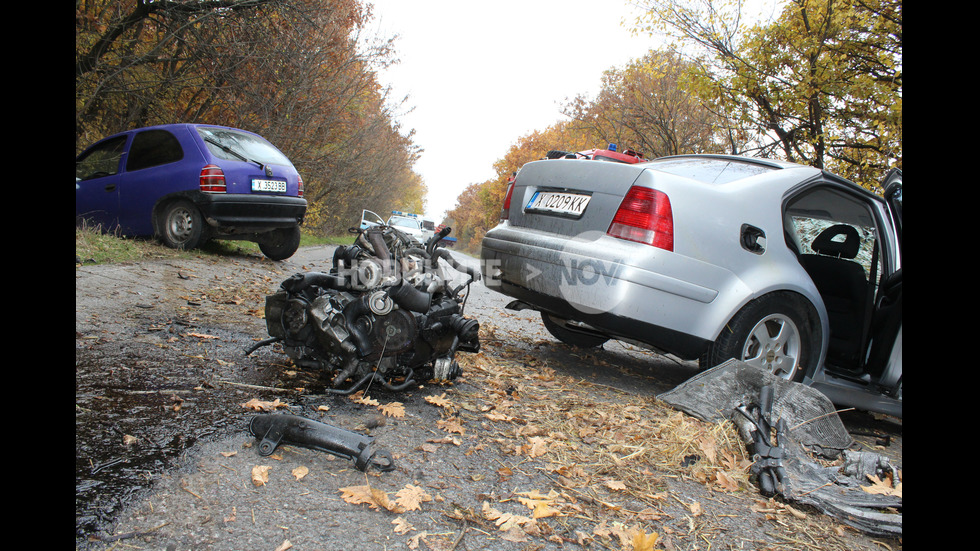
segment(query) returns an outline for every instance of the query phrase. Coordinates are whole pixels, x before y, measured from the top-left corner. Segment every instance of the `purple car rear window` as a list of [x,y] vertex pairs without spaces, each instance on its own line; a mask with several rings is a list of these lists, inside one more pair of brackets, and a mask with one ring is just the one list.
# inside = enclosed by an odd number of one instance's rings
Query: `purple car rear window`
[[[243,157],[247,159],[265,164],[273,164],[287,166],[291,165],[290,161],[276,148],[266,140],[256,135],[231,129],[211,127],[198,127],[197,130],[212,154],[219,158],[227,160],[241,161]],[[238,156],[223,149],[212,142],[216,142],[234,151]]]

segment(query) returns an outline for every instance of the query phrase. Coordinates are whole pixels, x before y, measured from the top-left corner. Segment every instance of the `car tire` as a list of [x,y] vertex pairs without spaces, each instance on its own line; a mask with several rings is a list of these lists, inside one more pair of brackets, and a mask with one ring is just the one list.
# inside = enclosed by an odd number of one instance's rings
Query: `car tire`
[[164,245],[175,249],[186,250],[197,248],[207,242],[207,228],[201,213],[191,202],[184,200],[177,200],[165,206],[159,219],[158,236]]
[[790,293],[772,293],[750,302],[739,311],[726,326],[718,338],[699,359],[700,368],[708,369],[733,358],[767,371],[780,378],[791,381],[801,381],[818,357],[820,339],[815,313],[803,297]]
[[610,339],[600,335],[594,335],[582,332],[570,330],[565,327],[558,321],[549,314],[545,312],[541,312],[542,321],[546,329],[558,340],[566,344],[582,348],[595,348],[599,347]]
[[287,259],[293,255],[297,250],[299,246],[301,237],[298,225],[293,227],[274,230],[265,235],[262,240],[258,241],[259,248],[265,256],[272,260],[278,261]]

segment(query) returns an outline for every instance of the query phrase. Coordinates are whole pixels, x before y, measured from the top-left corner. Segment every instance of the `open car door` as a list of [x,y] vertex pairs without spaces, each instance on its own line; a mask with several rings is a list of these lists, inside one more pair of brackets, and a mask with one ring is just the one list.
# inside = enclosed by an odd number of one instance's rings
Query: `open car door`
[[385,221],[377,214],[369,210],[362,210],[362,216],[359,228],[362,230],[375,226],[380,226],[385,224]]
[[[877,378],[880,388],[898,398],[901,398],[902,368],[902,303],[903,299],[902,288],[903,277],[901,268],[881,279],[875,299],[866,371]],[[892,215],[900,254],[902,253],[902,170],[894,169],[887,174],[883,182],[884,198]]]

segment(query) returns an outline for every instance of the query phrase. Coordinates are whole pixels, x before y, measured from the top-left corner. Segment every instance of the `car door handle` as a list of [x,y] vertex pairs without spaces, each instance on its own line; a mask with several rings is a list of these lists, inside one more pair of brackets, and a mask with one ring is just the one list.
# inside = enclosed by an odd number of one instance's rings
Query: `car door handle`
[[106,192],[111,192],[115,191],[116,187],[116,184],[109,184],[104,187]]
[[740,245],[746,250],[754,254],[761,254],[765,251],[766,237],[765,232],[760,228],[747,224],[742,224],[740,234]]

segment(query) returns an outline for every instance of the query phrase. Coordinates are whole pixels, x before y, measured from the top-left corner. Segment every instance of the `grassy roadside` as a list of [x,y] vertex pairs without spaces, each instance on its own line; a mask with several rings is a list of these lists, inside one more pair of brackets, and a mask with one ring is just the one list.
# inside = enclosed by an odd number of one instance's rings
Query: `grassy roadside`
[[[76,266],[80,264],[105,264],[135,262],[143,260],[174,258],[189,258],[199,256],[237,256],[262,254],[256,243],[245,241],[211,241],[201,248],[190,251],[181,251],[169,248],[152,239],[123,238],[116,235],[101,232],[98,228],[84,227],[76,227]],[[327,237],[313,236],[303,233],[300,246],[347,244],[351,242],[351,237],[346,235]]]

